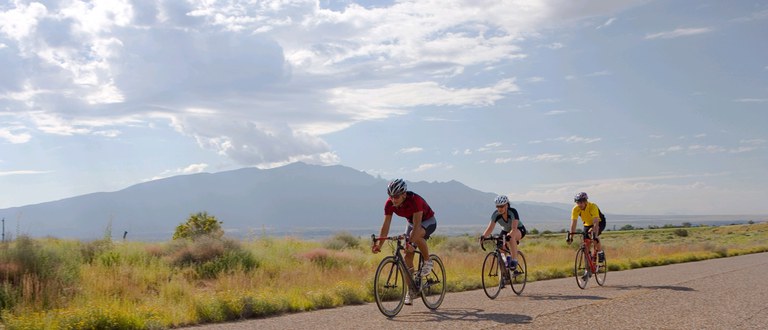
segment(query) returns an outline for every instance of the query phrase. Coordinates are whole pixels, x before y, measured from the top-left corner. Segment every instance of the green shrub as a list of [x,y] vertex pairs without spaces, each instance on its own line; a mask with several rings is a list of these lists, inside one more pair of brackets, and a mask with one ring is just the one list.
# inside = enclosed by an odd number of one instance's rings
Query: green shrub
[[113,245],[112,240],[102,239],[84,243],[80,247],[80,253],[84,261],[91,264],[97,259],[97,257],[103,253],[112,249]]
[[215,278],[221,273],[238,269],[249,270],[259,267],[259,263],[251,253],[243,249],[236,241],[208,236],[201,236],[194,240],[178,240],[172,241],[165,253],[165,257],[172,266],[181,267],[193,267],[198,277],[203,278]]
[[196,239],[200,237],[207,236],[218,238],[222,237],[224,233],[221,227],[222,222],[217,220],[215,216],[209,215],[205,212],[201,212],[190,215],[186,223],[181,224],[177,226],[173,236],[173,240],[185,238]]
[[680,237],[687,237],[688,235],[688,231],[685,229],[679,228],[674,230],[674,234]]
[[79,259],[67,255],[68,249],[47,249],[30,237],[22,235],[11,245],[7,252],[0,255],[0,280],[5,284],[0,287],[0,309],[9,309],[18,304],[23,304],[45,308],[56,307],[61,301],[65,290],[79,278]]
[[324,242],[324,247],[334,250],[353,249],[357,249],[360,245],[360,240],[356,237],[347,232],[341,232],[336,234],[332,237]]

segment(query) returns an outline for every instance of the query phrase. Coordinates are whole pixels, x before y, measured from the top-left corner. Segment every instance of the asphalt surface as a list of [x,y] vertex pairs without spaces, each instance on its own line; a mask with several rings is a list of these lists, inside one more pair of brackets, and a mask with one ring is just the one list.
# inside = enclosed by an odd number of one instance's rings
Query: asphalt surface
[[550,329],[558,328],[597,329],[768,329],[768,252],[742,256],[608,273],[605,286],[599,287],[592,278],[585,290],[579,289],[574,278],[560,279],[528,283],[522,295],[517,297],[508,287],[494,300],[488,299],[482,290],[447,294],[442,305],[435,311],[428,310],[419,299],[411,306],[405,306],[398,315],[390,319],[381,314],[374,303],[229,323],[183,328],[191,330],[252,329],[361,329],[368,328],[405,329]]

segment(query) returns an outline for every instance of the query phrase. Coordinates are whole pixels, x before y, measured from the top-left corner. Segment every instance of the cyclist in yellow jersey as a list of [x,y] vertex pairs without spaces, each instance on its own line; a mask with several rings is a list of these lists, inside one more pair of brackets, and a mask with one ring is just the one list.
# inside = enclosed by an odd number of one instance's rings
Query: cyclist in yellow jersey
[[[598,237],[602,233],[606,226],[606,222],[604,217],[596,204],[588,201],[588,196],[586,192],[580,192],[574,196],[574,201],[576,204],[572,210],[570,232],[574,234],[576,226],[576,222],[579,217],[581,218],[584,225],[583,236],[587,238],[590,232],[594,232],[596,248],[600,261],[604,260],[604,254],[601,243]],[[570,235],[567,241],[568,245],[573,241]],[[597,224],[597,231],[595,231],[595,224]],[[588,250],[591,246],[587,246]]]

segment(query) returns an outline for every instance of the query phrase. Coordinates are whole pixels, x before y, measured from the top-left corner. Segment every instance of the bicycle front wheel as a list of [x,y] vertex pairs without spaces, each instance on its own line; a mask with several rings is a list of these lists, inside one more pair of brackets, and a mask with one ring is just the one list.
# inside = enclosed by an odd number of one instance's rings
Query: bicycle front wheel
[[430,309],[437,309],[442,303],[444,299],[446,291],[446,278],[444,266],[440,258],[433,254],[430,255],[430,259],[433,263],[433,268],[430,274],[421,278],[421,289],[422,299],[425,305]]
[[583,248],[580,248],[577,252],[574,267],[574,275],[576,279],[577,284],[581,289],[585,289],[590,275],[588,262],[586,258],[585,252]]
[[602,261],[598,261],[597,264],[597,273],[595,274],[595,278],[599,286],[603,286],[604,285],[608,270],[607,265],[607,259],[604,257]]
[[403,271],[394,256],[387,256],[380,263],[375,274],[374,281],[374,296],[378,307],[382,314],[388,317],[392,317],[398,314],[403,307],[407,284],[406,284]]
[[518,250],[518,264],[516,268],[511,270],[511,285],[514,292],[518,295],[522,293],[525,287],[527,280],[527,266],[525,258],[522,252]]
[[481,278],[483,288],[486,295],[491,299],[495,299],[500,292],[502,286],[504,285],[502,279],[502,271],[506,271],[503,267],[499,262],[499,258],[496,252],[489,252],[486,256],[483,264]]

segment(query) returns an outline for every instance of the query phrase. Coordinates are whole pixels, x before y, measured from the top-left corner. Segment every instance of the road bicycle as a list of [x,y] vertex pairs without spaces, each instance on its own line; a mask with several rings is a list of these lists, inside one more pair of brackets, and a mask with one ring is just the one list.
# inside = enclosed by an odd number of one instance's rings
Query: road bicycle
[[605,256],[603,256],[602,260],[598,260],[598,253],[594,239],[593,234],[584,235],[579,233],[575,233],[567,232],[567,238],[570,242],[572,236],[577,234],[582,237],[582,241],[581,245],[577,251],[574,266],[574,277],[576,278],[577,284],[581,289],[585,289],[587,285],[589,278],[594,275],[596,281],[599,286],[603,286],[608,272],[607,263]]
[[481,248],[486,251],[483,242],[493,240],[497,243],[494,250],[489,252],[485,257],[482,269],[482,284],[486,295],[491,299],[495,299],[499,294],[502,288],[509,284],[515,294],[520,295],[524,290],[527,280],[527,264],[523,253],[518,249],[518,261],[517,265],[514,269],[506,267],[506,263],[504,259],[504,254],[509,255],[509,251],[505,248],[503,235],[493,235],[489,237],[483,237],[481,243]]
[[423,263],[423,255],[418,249],[414,252],[418,257],[418,269],[414,275],[409,273],[403,254],[405,247],[403,243],[406,239],[405,235],[375,238],[375,235],[371,235],[372,240],[389,241],[391,246],[395,241],[397,246],[393,248],[393,254],[384,258],[377,267],[374,279],[374,296],[378,307],[382,314],[388,317],[393,317],[399,313],[404,305],[406,295],[409,289],[412,297],[420,295],[426,307],[433,310],[438,308],[443,301],[446,291],[446,278],[444,266],[440,258],[434,254],[429,255],[429,259],[433,262],[433,270],[425,276],[419,276]]

